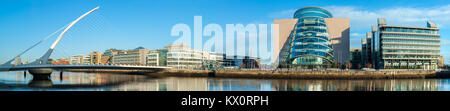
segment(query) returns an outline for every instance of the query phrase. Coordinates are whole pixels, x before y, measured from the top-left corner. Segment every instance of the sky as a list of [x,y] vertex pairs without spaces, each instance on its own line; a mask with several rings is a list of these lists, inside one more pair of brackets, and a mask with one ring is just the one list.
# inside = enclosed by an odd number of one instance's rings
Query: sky
[[[272,24],[274,19],[291,19],[296,9],[308,6],[319,6],[327,9],[336,17],[350,18],[351,25],[350,47],[355,48],[361,48],[360,42],[372,25],[376,25],[378,17],[386,18],[387,24],[393,25],[425,27],[428,20],[436,22],[440,29],[441,39],[441,54],[445,59],[446,63],[450,63],[450,0],[385,0],[381,1],[376,0],[263,0],[0,0],[0,64],[14,57],[26,49],[95,7],[100,6],[99,10],[91,14],[82,20],[71,29],[61,41],[51,58],[65,58],[79,54],[87,54],[92,51],[103,51],[110,48],[125,49],[133,49],[140,46],[150,49],[156,49],[161,48],[175,41],[177,38],[170,35],[172,27],[176,24],[181,23],[187,24],[193,29],[194,16],[202,16],[203,25],[213,23],[221,25],[225,29],[225,24]],[[41,56],[50,46],[57,37],[53,37],[22,56],[22,61],[31,61]]]

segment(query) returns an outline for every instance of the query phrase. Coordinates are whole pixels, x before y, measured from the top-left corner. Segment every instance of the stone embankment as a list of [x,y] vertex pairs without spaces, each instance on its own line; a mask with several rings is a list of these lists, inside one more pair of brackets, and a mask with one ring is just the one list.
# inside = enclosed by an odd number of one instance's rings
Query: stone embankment
[[208,77],[231,78],[246,78],[269,79],[411,79],[416,78],[420,79],[431,78],[450,78],[450,72],[440,71],[413,70],[412,71],[404,70],[397,70],[388,71],[390,70],[378,71],[372,71],[350,70],[328,71],[272,71],[250,70],[236,70],[226,71],[222,70],[218,71],[202,70],[165,70],[157,72],[150,71],[128,70],[66,70],[64,71],[77,72],[100,73],[109,73],[132,74],[145,74],[155,76],[166,76],[189,77]]
[[171,76],[194,77],[211,77],[234,78],[248,78],[271,79],[402,79],[423,78],[421,79],[428,78],[449,78],[450,72],[432,71],[241,71],[243,70],[235,71],[220,71],[190,70],[167,70],[162,72],[157,73],[156,75],[167,76]]

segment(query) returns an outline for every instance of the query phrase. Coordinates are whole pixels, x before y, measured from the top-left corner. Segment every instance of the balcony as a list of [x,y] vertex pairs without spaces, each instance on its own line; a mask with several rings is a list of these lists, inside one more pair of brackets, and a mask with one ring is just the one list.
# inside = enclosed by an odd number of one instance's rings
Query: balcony
[[440,53],[436,53],[438,54],[435,53],[434,54],[432,53],[405,53],[391,52],[383,52],[383,55],[431,55],[440,56]]
[[433,36],[440,36],[440,34],[436,34],[426,33],[420,33],[406,32],[395,32],[381,31],[382,34],[403,34],[414,35],[418,35]]

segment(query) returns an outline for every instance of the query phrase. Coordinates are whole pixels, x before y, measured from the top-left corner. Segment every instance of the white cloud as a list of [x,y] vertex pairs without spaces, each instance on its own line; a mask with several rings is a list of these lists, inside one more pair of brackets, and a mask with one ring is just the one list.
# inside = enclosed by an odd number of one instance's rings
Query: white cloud
[[293,14],[295,13],[296,9],[288,9],[290,10],[285,10],[277,12],[270,13],[269,16],[270,18],[281,19],[289,19],[293,18]]
[[425,8],[417,8],[399,7],[389,8],[374,10],[367,10],[361,7],[347,6],[329,6],[323,7],[331,11],[334,17],[343,17],[350,18],[352,27],[357,29],[361,28],[365,29],[369,29],[371,25],[377,25],[377,18],[386,18],[387,24],[394,25],[402,25],[423,27],[426,26],[426,21],[432,21],[436,23],[440,28],[450,25],[450,5],[442,5],[444,6]]
[[358,33],[351,33],[350,36],[353,37],[362,37],[366,35],[359,33]]
[[351,38],[350,41],[350,47],[355,48],[360,48],[361,46],[361,38]]
[[450,45],[450,40],[441,39],[441,46],[445,46]]
[[359,33],[351,33],[350,36],[350,47],[359,48],[361,47],[361,38],[364,38],[365,36],[365,34]]
[[[324,6],[324,8],[328,10],[332,13],[334,17],[343,17],[351,19],[351,24],[353,29],[370,29],[370,26],[377,24],[377,18],[385,18],[388,24],[395,25],[402,25],[423,27],[426,26],[426,21],[432,21],[437,23],[438,27],[442,28],[450,25],[450,4],[435,7],[423,8],[398,7],[385,8],[381,9],[371,10],[365,9],[364,7],[348,6]],[[270,18],[281,19],[288,19],[292,17],[296,9],[290,9],[281,11],[268,14]]]
[[[360,42],[360,38],[364,37],[366,32],[371,30],[370,26],[377,25],[377,18],[385,18],[388,25],[412,26],[421,27],[425,27],[427,21],[431,21],[435,22],[440,29],[440,32],[446,32],[450,26],[450,4],[443,4],[439,6],[434,6],[423,8],[399,7],[392,7],[377,9],[368,9],[364,7],[352,6],[326,6],[322,7],[332,12],[333,16],[339,18],[339,17],[350,18],[351,26],[351,47],[357,47]],[[275,19],[291,19],[296,9],[290,9],[269,14],[269,17]],[[448,36],[444,35],[441,35],[441,44],[443,48],[440,52],[447,54],[449,53],[444,48],[450,46],[450,42]]]

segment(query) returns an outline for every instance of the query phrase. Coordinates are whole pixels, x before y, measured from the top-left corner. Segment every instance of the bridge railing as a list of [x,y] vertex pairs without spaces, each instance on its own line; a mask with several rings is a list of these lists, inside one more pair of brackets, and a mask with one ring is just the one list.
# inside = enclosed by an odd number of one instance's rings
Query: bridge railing
[[128,67],[165,67],[163,66],[154,66],[142,65],[138,65],[122,64],[38,64],[40,65],[32,64],[25,64],[21,65],[13,66],[15,67],[28,67],[45,66],[98,66],[96,67],[106,66],[111,67],[111,66]]

